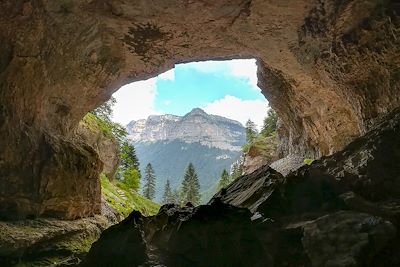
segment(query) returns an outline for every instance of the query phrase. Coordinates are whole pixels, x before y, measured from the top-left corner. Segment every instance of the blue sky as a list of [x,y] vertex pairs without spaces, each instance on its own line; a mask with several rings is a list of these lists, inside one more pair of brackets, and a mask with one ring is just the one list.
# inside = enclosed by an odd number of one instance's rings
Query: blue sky
[[153,114],[165,114],[184,115],[197,106],[203,109],[208,113],[223,116],[240,121],[243,125],[247,119],[251,119],[260,125],[268,110],[268,102],[257,87],[256,66],[254,59],[246,60],[213,61],[197,62],[177,65],[172,69],[154,78],[129,84],[122,87],[114,95],[117,101],[114,110],[114,120],[126,125],[131,120],[144,119]]

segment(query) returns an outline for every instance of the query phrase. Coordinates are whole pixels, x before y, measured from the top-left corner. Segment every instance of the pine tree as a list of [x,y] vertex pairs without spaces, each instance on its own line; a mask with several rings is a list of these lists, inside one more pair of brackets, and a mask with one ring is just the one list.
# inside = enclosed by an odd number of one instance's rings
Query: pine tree
[[200,192],[199,194],[200,187],[197,174],[192,163],[189,163],[185,173],[182,185],[182,199],[184,203],[190,202],[194,205],[198,205],[200,201]]
[[272,109],[269,109],[267,117],[264,119],[263,126],[261,132],[262,135],[268,137],[266,136],[271,136],[276,130],[278,117],[275,111],[271,108]]
[[151,200],[154,198],[155,194],[155,190],[156,178],[152,165],[149,163],[148,163],[145,169],[145,175],[144,180],[143,195],[150,200]]
[[125,141],[126,142],[123,142],[121,149],[121,166],[123,169],[134,168],[139,170],[139,163],[134,146]]
[[174,203],[174,201],[172,191],[170,186],[170,182],[171,181],[167,180],[165,185],[163,197],[162,202],[164,204]]
[[254,143],[253,142],[257,136],[258,133],[257,130],[255,123],[249,119],[246,123],[246,140],[248,144]]
[[175,205],[180,205],[182,204],[181,201],[182,203],[181,199],[181,195],[179,191],[180,190],[174,189],[172,195],[172,203],[177,204]]
[[231,172],[230,177],[231,175],[231,181],[233,181],[237,179],[238,177],[242,176],[243,170],[243,160],[241,157],[241,159],[233,163],[231,168]]
[[121,180],[124,183],[129,187],[135,190],[138,190],[140,186],[141,174],[139,168],[139,162],[135,150],[135,148],[126,141],[121,144],[120,150],[120,157],[121,159],[117,174],[117,179]]
[[221,175],[221,176],[218,186],[219,189],[224,188],[225,188],[231,183],[231,179],[229,174],[226,169],[224,169]]

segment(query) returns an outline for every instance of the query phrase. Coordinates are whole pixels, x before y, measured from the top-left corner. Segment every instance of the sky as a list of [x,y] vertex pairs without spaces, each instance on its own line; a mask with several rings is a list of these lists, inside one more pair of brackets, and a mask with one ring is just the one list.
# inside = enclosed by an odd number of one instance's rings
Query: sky
[[129,84],[120,88],[114,95],[117,101],[113,110],[113,120],[124,125],[133,120],[145,119],[150,115],[170,114],[182,116],[189,112],[194,108],[201,108],[208,113],[222,116],[239,121],[244,125],[249,118],[260,127],[264,118],[267,114],[269,104],[257,86],[257,68],[255,59],[241,60],[195,62],[175,65],[175,68],[150,79]]

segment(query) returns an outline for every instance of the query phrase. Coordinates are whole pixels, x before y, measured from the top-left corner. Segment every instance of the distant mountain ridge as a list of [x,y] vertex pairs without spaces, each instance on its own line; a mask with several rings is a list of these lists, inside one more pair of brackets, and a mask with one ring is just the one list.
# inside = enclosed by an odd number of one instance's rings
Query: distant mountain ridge
[[127,137],[133,142],[151,142],[179,140],[188,143],[198,142],[207,146],[227,150],[236,151],[240,151],[241,147],[245,141],[245,129],[240,122],[216,115],[209,115],[200,108],[196,108],[184,116],[166,115],[151,115],[145,120],[131,121],[126,127],[129,136]]
[[181,185],[184,173],[189,162],[193,163],[199,177],[202,192],[214,187],[218,181],[223,170],[225,169],[229,170],[232,163],[236,161],[241,155],[241,148],[245,141],[245,129],[239,122],[219,116],[209,114],[198,108],[196,108],[184,116],[166,115],[154,115],[150,116],[145,120],[131,121],[126,127],[128,133],[128,137],[135,146],[137,155],[140,163],[140,168],[143,174],[145,167],[150,162],[153,166],[157,177],[156,190],[156,200],[160,201],[166,180],[169,179],[173,189],[178,189]]

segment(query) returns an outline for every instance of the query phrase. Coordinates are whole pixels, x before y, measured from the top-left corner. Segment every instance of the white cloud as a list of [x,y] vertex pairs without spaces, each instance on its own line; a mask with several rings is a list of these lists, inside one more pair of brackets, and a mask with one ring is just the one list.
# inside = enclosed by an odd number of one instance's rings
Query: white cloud
[[253,89],[255,89],[259,90],[258,86],[257,85],[258,78],[257,77],[257,68],[256,61],[255,59],[252,59],[248,60],[234,60],[230,63],[230,67],[231,73],[232,75],[237,77],[246,79]]
[[250,119],[257,124],[258,128],[260,129],[263,123],[263,119],[267,116],[268,106],[267,100],[243,100],[236,97],[230,95],[226,95],[223,99],[217,100],[213,102],[208,104],[203,108],[207,113],[211,114],[218,115],[236,120],[240,122],[244,125],[248,119]]
[[152,78],[144,81],[140,81],[126,85],[122,87],[113,95],[117,101],[113,109],[113,120],[122,124],[125,125],[132,120],[145,119],[150,115],[157,114],[155,107],[155,99],[157,94],[156,85],[156,78]]
[[257,67],[255,59],[236,59],[238,60],[218,61],[214,61],[194,62],[185,64],[181,64],[180,67],[194,69],[200,72],[211,74],[220,74],[238,77],[238,78],[243,79],[255,90],[259,90],[257,83]]
[[163,73],[158,75],[157,78],[161,80],[167,80],[174,81],[175,77],[175,73],[174,69],[170,69],[172,70],[169,70]]
[[[175,70],[172,69],[154,78],[129,84],[120,88],[114,95],[117,101],[113,109],[113,120],[125,125],[132,120],[145,119],[150,115],[159,114],[156,110],[155,101],[157,94],[157,80],[167,80],[174,81],[175,77]],[[266,100],[242,100],[232,96],[228,95],[224,98],[208,104],[204,107],[206,112],[234,119],[240,121],[243,125],[250,118],[261,127],[263,119],[266,115],[268,105]],[[201,72],[219,75],[228,75],[237,77],[244,80],[250,84],[252,88],[259,90],[256,85],[257,81],[256,73],[257,69],[255,58],[246,60],[214,61],[196,62],[184,64],[180,64],[179,67],[194,69]],[[169,100],[165,100],[164,103],[167,107],[171,104],[173,99]]]

